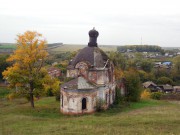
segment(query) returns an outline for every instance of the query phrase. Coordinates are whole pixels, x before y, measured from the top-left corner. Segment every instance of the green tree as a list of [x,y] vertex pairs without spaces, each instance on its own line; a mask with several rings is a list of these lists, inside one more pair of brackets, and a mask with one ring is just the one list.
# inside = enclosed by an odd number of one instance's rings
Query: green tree
[[174,83],[175,81],[176,85],[179,85],[180,81],[180,56],[176,56],[173,60],[173,64],[174,62],[173,66],[174,65],[173,68],[172,72]]
[[141,89],[141,84],[139,75],[137,71],[133,69],[130,69],[124,72],[124,73],[126,81],[126,87],[128,91],[127,98],[129,101],[135,101],[135,102],[140,100],[140,96],[142,88]]
[[6,60],[8,56],[9,55],[0,55],[0,81],[3,79],[2,72],[11,64],[6,61]]
[[171,84],[172,85],[173,84],[173,80],[167,77],[160,77],[159,79],[158,77],[157,83],[160,84]]
[[178,75],[179,73],[180,75],[180,56],[178,56],[173,59],[174,63],[175,67],[174,65],[174,69]]
[[127,69],[126,68],[126,64],[127,65],[125,57],[120,53],[118,52],[111,52],[109,56],[110,56],[110,58],[113,62],[115,66],[115,67],[119,69],[119,68],[123,70]]
[[161,47],[157,46],[147,45],[130,45],[126,46],[121,46],[117,47],[117,50],[120,52],[124,51],[123,52],[127,50],[128,49],[129,49],[139,52],[159,52],[163,53],[164,51]]
[[153,65],[151,61],[149,60],[144,60],[140,62],[140,65],[141,69],[145,71],[146,72],[151,72],[153,67]]
[[159,68],[155,69],[152,71],[156,78],[165,77],[167,77],[172,78],[172,74],[170,70],[165,68]]
[[7,68],[3,73],[4,78],[10,83],[10,87],[15,88],[13,87],[18,87],[18,91],[25,91],[29,96],[31,107],[35,108],[34,107],[34,95],[39,95],[39,91],[43,91],[46,82],[50,82],[47,80],[50,78],[45,68],[43,68],[43,64],[48,54],[46,50],[46,45],[45,47],[46,42],[43,38],[42,40],[42,35],[36,32],[28,31],[21,35],[18,35],[17,42],[17,48],[14,52],[7,60],[7,61],[14,62],[12,66]]

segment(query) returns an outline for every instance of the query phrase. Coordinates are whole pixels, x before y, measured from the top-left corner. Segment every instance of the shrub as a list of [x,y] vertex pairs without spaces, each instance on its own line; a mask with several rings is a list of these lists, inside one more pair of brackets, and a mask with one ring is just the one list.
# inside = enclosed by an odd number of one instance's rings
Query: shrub
[[150,93],[149,89],[145,89],[141,94],[141,99],[149,99],[151,97],[151,93]]
[[114,104],[120,104],[118,103],[122,102],[122,97],[120,91],[120,90],[117,86],[115,90],[116,94],[115,95],[115,99]]
[[160,92],[154,92],[152,93],[151,94],[151,98],[153,99],[160,100],[163,94]]
[[55,95],[56,101],[60,101],[60,91],[58,91],[60,90],[56,91]]
[[99,112],[103,110],[104,109],[105,101],[103,100],[104,99],[98,98],[96,100],[96,110]]
[[46,96],[53,96],[52,88],[48,88],[46,92]]

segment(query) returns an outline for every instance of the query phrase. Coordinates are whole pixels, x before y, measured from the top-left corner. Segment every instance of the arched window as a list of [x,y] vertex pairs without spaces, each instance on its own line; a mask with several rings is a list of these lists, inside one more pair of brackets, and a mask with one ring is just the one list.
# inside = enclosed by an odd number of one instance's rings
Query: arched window
[[86,98],[83,98],[82,101],[82,110],[87,109],[87,104],[86,106],[87,102]]

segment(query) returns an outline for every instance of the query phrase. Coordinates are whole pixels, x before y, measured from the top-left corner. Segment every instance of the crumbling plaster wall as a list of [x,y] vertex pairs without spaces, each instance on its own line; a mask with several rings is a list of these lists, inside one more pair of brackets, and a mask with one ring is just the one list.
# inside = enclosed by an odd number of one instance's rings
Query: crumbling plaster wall
[[[96,100],[97,92],[89,93],[91,94],[87,93],[83,93],[67,92],[61,91],[61,107],[60,107],[62,112],[66,114],[75,114],[90,113],[94,112],[96,110],[95,106],[96,108]],[[82,110],[82,99],[85,98],[86,98],[86,109]],[[62,104],[63,102],[63,106]]]

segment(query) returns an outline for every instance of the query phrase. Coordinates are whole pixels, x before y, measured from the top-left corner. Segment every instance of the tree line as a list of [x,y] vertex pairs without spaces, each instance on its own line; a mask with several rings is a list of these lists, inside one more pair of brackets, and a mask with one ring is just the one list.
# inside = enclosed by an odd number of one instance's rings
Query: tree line
[[160,46],[154,45],[127,45],[125,46],[118,46],[117,49],[118,52],[126,52],[128,49],[134,52],[157,52],[164,53],[164,48],[163,50]]

